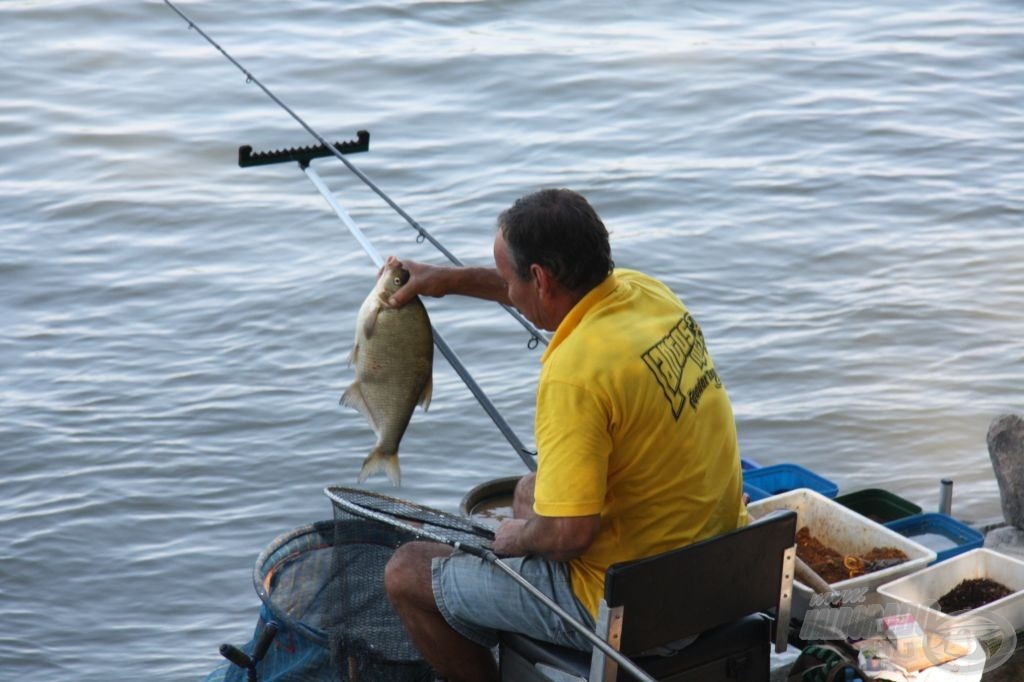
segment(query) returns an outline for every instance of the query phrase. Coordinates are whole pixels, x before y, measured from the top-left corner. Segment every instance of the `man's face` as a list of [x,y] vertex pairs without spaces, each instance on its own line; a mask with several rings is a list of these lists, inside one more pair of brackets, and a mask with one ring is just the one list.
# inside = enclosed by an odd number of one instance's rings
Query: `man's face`
[[540,301],[535,279],[531,278],[527,280],[520,279],[515,270],[508,246],[503,235],[503,231],[499,229],[496,234],[493,249],[496,268],[499,274],[505,282],[509,299],[514,307],[518,310],[533,324],[544,329],[541,318],[539,305]]

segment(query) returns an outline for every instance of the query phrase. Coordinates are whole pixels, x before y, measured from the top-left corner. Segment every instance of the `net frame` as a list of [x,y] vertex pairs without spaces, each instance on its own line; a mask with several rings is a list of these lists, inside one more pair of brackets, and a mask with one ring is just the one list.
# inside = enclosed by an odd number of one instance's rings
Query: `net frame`
[[[393,552],[404,543],[424,538],[452,544],[452,538],[456,539],[455,547],[490,553],[493,530],[466,518],[381,494],[354,488],[330,487],[323,490],[333,503],[335,536],[330,599],[334,619],[326,627],[332,664],[342,680],[378,680],[390,682],[434,682],[433,671],[411,641],[386,595],[384,584],[384,569]],[[373,537],[373,546],[354,547],[367,537]],[[348,536],[353,531],[357,535],[354,544]]]
[[420,505],[408,501],[358,489],[334,486],[325,488],[324,492],[334,505],[336,521],[339,514],[374,521],[381,525],[413,534],[418,537],[442,543],[477,556],[499,568],[583,635],[594,645],[636,679],[646,682],[655,682],[651,676],[589,628],[581,623],[497,556],[493,551],[494,530],[470,519]]
[[495,535],[492,528],[466,517],[446,512],[398,498],[360,489],[337,486],[331,486],[324,489],[324,493],[332,502],[337,513],[339,509],[352,516],[376,522],[414,535],[418,538],[437,541],[474,554],[490,553]]

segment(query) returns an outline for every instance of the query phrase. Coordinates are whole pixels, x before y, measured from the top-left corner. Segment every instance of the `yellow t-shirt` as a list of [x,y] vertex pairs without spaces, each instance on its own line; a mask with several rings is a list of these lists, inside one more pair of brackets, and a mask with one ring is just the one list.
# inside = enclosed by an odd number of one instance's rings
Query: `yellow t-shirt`
[[570,561],[574,593],[596,618],[607,567],[615,563],[650,556],[745,525],[747,512],[741,502],[742,479],[735,424],[729,399],[708,353],[701,330],[677,297],[660,282],[635,271],[619,269],[584,297],[561,322],[543,357],[537,397],[536,430],[538,461],[534,510],[540,515],[556,517],[602,515],[598,537],[583,555]]

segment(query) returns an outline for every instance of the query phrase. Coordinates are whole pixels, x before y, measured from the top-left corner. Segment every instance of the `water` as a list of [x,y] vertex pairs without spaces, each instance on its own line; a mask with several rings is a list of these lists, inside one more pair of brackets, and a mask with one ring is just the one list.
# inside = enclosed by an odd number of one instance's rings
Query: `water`
[[[999,414],[1021,410],[1024,379],[1024,39],[1024,17],[1017,2],[657,2],[183,2],[198,23],[325,136],[344,140],[369,128],[372,151],[352,160],[465,262],[487,263],[494,219],[516,196],[542,186],[567,185],[588,194],[611,228],[616,262],[660,276],[682,296],[702,324],[735,406],[744,456],[763,463],[794,462],[827,476],[844,491],[880,486],[934,510],[941,476],[955,479],[954,514],[975,521],[997,518],[1001,510],[984,440],[989,422]],[[249,637],[257,609],[249,577],[257,553],[278,534],[331,514],[322,486],[352,483],[373,438],[361,417],[336,405],[353,372],[346,363],[357,308],[376,270],[294,165],[239,169],[237,146],[269,149],[309,144],[313,140],[161,2],[6,1],[0,4],[0,145],[2,365],[0,515],[0,668],[5,679],[198,679],[217,662],[217,645]],[[525,470],[454,373],[439,359],[431,410],[416,415],[403,444],[404,497],[452,510],[472,485]],[[434,321],[523,440],[532,443],[532,396],[539,358],[516,323],[491,305],[455,299],[427,302]],[[443,260],[340,164],[327,159],[316,166],[381,251],[436,262]],[[382,478],[368,487],[393,492]]]
[[908,537],[914,541],[934,551],[939,552],[956,547],[957,543],[954,539],[939,533],[920,533]]

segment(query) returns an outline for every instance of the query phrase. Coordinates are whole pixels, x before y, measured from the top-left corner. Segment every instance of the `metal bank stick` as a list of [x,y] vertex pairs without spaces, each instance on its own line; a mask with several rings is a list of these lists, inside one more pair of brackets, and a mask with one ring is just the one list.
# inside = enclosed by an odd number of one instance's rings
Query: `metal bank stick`
[[[369,132],[359,130],[357,140],[299,148],[295,148],[266,152],[253,152],[250,145],[239,147],[239,166],[246,167],[295,161],[378,268],[384,265],[384,258],[342,205],[310,163],[313,159],[336,154],[354,153],[368,151]],[[522,460],[529,470],[536,471],[535,453],[527,449],[435,327],[431,325],[435,345],[467,386],[478,402]],[[431,238],[432,243],[438,243]]]
[[[342,149],[352,152],[368,150],[368,133],[360,133],[358,142],[331,144],[264,85],[196,24],[170,0],[164,0],[165,4],[183,19],[190,29],[198,33],[246,76],[247,81],[257,86],[319,142],[320,146],[263,153],[253,153],[251,147],[246,146],[239,149],[239,162],[241,166],[270,164],[286,161],[297,161],[311,180],[378,266],[384,264],[380,255],[334,198],[314,170],[309,167],[309,161],[313,158],[333,155],[418,231],[421,237],[428,240],[458,265],[463,264],[446,249],[349,160],[344,156]],[[529,469],[536,470],[535,453],[526,449],[439,333],[433,329],[435,344],[459,375]],[[502,306],[531,333],[531,347],[540,342],[547,343],[546,337],[510,306]]]

